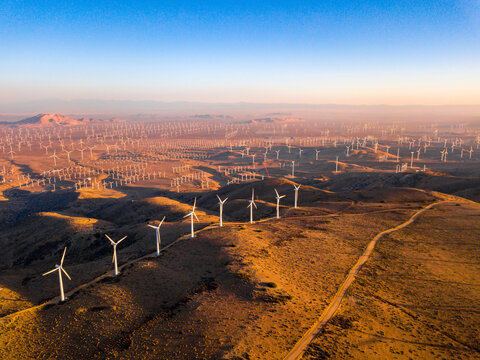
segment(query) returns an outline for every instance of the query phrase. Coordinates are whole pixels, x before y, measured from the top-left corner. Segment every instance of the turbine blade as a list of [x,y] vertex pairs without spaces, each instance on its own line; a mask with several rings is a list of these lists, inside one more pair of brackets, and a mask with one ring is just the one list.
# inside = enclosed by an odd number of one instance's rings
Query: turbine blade
[[54,272],[55,271],[56,271],[60,268],[56,268],[54,269],[49,271],[41,275],[44,276]]
[[64,249],[64,251],[61,259],[60,266],[62,266],[66,252],[67,248],[66,246]]
[[193,212],[193,214],[198,222],[199,222],[199,220],[195,212]]
[[184,218],[185,218],[191,215],[192,213],[193,212],[189,212],[188,214],[183,217]]
[[70,277],[64,268],[63,267],[59,268],[62,270],[60,271],[64,271],[63,272],[67,277],[70,281],[72,279]]
[[275,189],[274,189],[277,197],[279,197],[279,194],[277,190]]
[[287,195],[283,195],[279,197],[281,198],[280,199],[285,197]]
[[165,215],[159,224],[158,227],[159,229],[160,227],[163,223],[166,217]]
[[219,201],[222,202],[222,201],[218,194],[216,195]]
[[149,224],[146,225],[148,226],[155,229],[158,228],[156,226]]
[[128,237],[126,236],[125,236],[116,243],[117,245],[126,238]]
[[116,244],[115,243],[106,233],[105,235],[109,240],[112,244]]
[[252,203],[255,207],[257,210],[257,206],[255,202],[252,202]]

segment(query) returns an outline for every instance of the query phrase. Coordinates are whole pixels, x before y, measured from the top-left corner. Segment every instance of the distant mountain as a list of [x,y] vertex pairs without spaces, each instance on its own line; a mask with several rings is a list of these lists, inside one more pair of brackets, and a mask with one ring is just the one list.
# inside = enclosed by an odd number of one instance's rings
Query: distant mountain
[[306,120],[300,118],[294,117],[267,117],[265,118],[256,118],[252,120],[249,120],[248,123],[260,124],[263,123],[277,123],[298,122],[302,122]]
[[77,125],[80,123],[79,121],[60,114],[38,114],[38,115],[11,123],[8,125],[31,125],[52,126],[68,126]]
[[74,119],[64,115],[60,114],[38,114],[38,115],[17,121],[11,122],[0,122],[0,125],[15,126],[77,126],[91,123],[110,122],[125,122],[123,120],[116,118],[105,120],[99,120],[91,118],[86,118]]

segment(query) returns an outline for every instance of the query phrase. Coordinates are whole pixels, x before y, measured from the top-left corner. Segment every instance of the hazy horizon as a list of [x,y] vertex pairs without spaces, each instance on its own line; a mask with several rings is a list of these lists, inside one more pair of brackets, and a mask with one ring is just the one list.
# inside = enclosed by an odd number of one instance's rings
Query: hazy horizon
[[36,101],[14,103],[7,105],[0,104],[0,120],[7,121],[13,121],[40,114],[57,113],[75,118],[84,117],[104,118],[115,117],[122,117],[126,119],[146,119],[195,117],[197,115],[232,115],[238,119],[251,119],[257,117],[274,116],[290,116],[308,119],[323,120],[335,119],[342,120],[361,120],[374,119],[407,120],[417,119],[422,120],[436,120],[459,121],[480,120],[480,105],[389,105],[385,104],[371,105],[331,104],[254,103],[242,102],[220,103],[194,102],[181,101],[175,102],[83,99],[69,100],[49,99]]

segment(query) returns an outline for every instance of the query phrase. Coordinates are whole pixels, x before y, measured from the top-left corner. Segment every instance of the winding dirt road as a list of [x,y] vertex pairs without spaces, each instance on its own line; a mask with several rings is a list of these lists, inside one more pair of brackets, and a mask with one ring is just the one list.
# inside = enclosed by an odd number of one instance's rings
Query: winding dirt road
[[283,360],[296,360],[300,358],[308,346],[325,326],[330,319],[334,316],[340,305],[348,289],[353,282],[356,276],[372,253],[377,242],[385,235],[402,229],[411,224],[425,211],[435,206],[451,202],[452,201],[440,201],[431,204],[416,212],[405,222],[393,228],[388,229],[379,233],[371,240],[358,260],[352,268],[330,303],[324,311],[319,319],[315,323],[303,336],[295,345],[288,355]]

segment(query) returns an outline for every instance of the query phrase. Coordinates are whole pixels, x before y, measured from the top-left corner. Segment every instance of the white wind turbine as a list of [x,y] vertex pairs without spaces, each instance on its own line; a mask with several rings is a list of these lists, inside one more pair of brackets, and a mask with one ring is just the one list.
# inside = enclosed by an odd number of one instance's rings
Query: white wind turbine
[[56,166],[57,162],[57,160],[55,159],[59,158],[56,154],[56,153],[55,149],[53,155],[49,156],[52,157],[54,160],[54,166]]
[[93,158],[93,152],[92,152],[95,147],[95,145],[94,145],[90,147],[89,146],[90,154],[90,160],[94,159]]
[[69,150],[65,150],[63,151],[67,153],[68,163],[69,165],[70,163],[71,160],[70,159],[70,153],[74,151],[73,150],[67,151]]
[[256,209],[257,207],[254,200],[254,190],[252,187],[252,198],[253,199],[249,200],[249,205],[246,207],[250,207],[250,224],[254,223],[253,222],[253,207],[254,205]]
[[114,248],[113,258],[114,266],[114,274],[116,277],[119,273],[118,268],[117,255],[116,248],[119,243],[124,240],[127,236],[123,237],[123,238],[116,242],[115,242],[107,235],[105,235],[111,243]]
[[223,200],[222,201],[218,194],[217,197],[219,201],[220,210],[219,221],[219,227],[222,227],[223,225],[223,206],[226,201],[227,201],[228,197]]
[[199,220],[195,212],[196,202],[196,198],[195,198],[192,210],[186,215],[183,217],[185,218],[189,216],[190,216],[191,220],[191,238],[194,238],[194,216],[199,222]]
[[56,265],[54,269],[47,272],[42,275],[43,276],[58,271],[60,288],[60,298],[61,302],[65,301],[64,289],[63,287],[62,272],[71,280],[70,276],[68,274],[63,267],[63,263],[67,248],[65,247],[61,260],[60,265]]
[[294,208],[297,208],[298,198],[298,191],[301,185],[300,184],[296,185],[294,184],[295,197],[294,198]]
[[277,202],[276,207],[276,218],[278,219],[280,218],[279,213],[280,199],[284,198],[287,195],[282,195],[281,197],[276,189],[274,189],[276,194],[276,198]]
[[157,256],[160,256],[160,249],[161,241],[160,232],[160,228],[164,221],[166,217],[165,215],[164,217],[160,222],[158,226],[156,226],[148,224],[148,226],[156,230],[156,242]]

